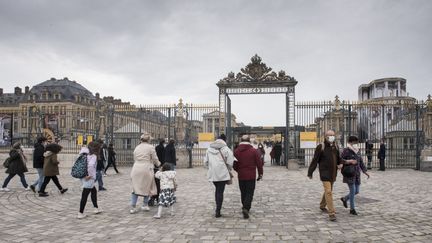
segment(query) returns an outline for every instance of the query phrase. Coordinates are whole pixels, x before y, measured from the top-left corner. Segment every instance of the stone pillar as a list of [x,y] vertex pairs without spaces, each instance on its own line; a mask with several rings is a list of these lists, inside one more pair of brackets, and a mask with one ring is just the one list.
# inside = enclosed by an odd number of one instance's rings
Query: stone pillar
[[428,147],[428,148],[423,149],[421,153],[420,167],[420,171],[432,172],[432,147]]

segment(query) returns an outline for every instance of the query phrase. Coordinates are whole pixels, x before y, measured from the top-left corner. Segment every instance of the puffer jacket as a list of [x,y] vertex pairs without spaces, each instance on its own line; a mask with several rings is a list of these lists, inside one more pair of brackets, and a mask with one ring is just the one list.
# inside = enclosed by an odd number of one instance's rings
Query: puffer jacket
[[[208,169],[207,176],[209,181],[215,182],[220,181],[226,181],[230,180],[229,170],[232,170],[234,160],[235,160],[234,156],[231,150],[230,150],[223,139],[218,139],[213,142],[207,150],[204,159],[204,164]],[[224,159],[226,160],[226,165],[224,160]]]
[[9,166],[6,171],[6,173],[11,174],[19,174],[23,173],[28,172],[27,166],[26,165],[26,161],[23,161],[23,156],[24,158],[26,157],[22,155],[22,151],[19,149],[12,149],[9,154],[10,156]]

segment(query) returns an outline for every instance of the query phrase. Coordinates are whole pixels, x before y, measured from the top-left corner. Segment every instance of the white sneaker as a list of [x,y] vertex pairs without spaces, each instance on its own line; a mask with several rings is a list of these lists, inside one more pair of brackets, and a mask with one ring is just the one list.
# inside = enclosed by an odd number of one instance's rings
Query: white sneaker
[[146,211],[150,211],[150,210],[149,206],[143,206],[142,205],[141,210]]
[[95,208],[94,210],[94,214],[99,214],[103,212],[104,211],[100,208]]
[[30,191],[31,189],[29,185],[26,189],[25,187],[25,191]]
[[134,214],[138,212],[139,210],[137,208],[134,208],[130,209],[129,213],[130,211],[130,214]]
[[2,190],[1,191],[9,192],[11,190],[9,188],[5,187],[0,189]]
[[88,216],[84,214],[79,212],[77,216],[77,219],[82,219]]
[[160,215],[156,214],[152,217],[154,218],[159,219],[162,217]]

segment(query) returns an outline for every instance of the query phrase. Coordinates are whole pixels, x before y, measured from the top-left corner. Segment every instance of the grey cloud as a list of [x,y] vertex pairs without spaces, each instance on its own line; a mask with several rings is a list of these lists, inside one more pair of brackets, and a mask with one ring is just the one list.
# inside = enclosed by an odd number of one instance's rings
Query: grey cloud
[[[357,86],[375,79],[390,76],[401,76],[408,79],[408,89],[411,95],[424,99],[430,89],[425,89],[428,83],[432,58],[430,44],[432,40],[432,3],[428,1],[374,1],[149,1],[40,1],[0,1],[0,51],[6,55],[0,62],[1,83],[4,88],[13,89],[10,80],[20,85],[33,85],[52,76],[86,80],[83,85],[104,95],[112,95],[136,103],[155,101],[175,101],[181,96],[185,99],[192,98],[191,102],[217,103],[217,88],[215,83],[231,71],[238,72],[256,52],[267,65],[278,71],[282,69],[298,79],[297,99],[332,99],[336,93],[344,99],[357,99]],[[274,98],[268,97],[269,102],[273,102]]]

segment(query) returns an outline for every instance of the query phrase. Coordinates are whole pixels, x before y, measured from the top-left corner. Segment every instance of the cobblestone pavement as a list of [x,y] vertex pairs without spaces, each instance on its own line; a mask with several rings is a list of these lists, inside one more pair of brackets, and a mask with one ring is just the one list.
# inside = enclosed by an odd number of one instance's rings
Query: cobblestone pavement
[[[49,197],[41,198],[30,191],[24,191],[16,177],[10,183],[11,192],[0,192],[0,242],[195,242],[236,242],[240,241],[291,242],[432,242],[432,173],[424,173],[412,170],[391,170],[384,172],[372,171],[370,180],[364,180],[357,201],[357,210],[360,216],[349,216],[349,209],[344,209],[339,198],[348,191],[346,185],[341,183],[340,174],[336,183],[334,195],[338,221],[329,223],[327,214],[320,213],[318,205],[323,190],[316,170],[313,181],[307,178],[305,168],[298,171],[289,171],[281,167],[265,167],[264,181],[258,182],[250,219],[242,219],[238,183],[226,187],[222,218],[213,218],[214,204],[214,186],[205,180],[206,170],[202,168],[186,169],[178,169],[179,187],[177,193],[178,200],[174,217],[164,212],[162,219],[152,219],[157,209],[153,207],[150,212],[140,212],[133,215],[129,214],[129,176],[130,168],[120,168],[122,174],[103,177],[108,190],[97,194],[99,203],[105,213],[93,215],[81,220],[76,219],[81,191],[79,182],[70,177],[68,169],[61,169],[60,182],[70,190],[62,196],[51,182],[48,186]],[[36,177],[35,173],[28,173],[27,178],[31,183]],[[92,205],[89,199],[86,210],[92,212]],[[1,179],[6,178],[3,173]]]

